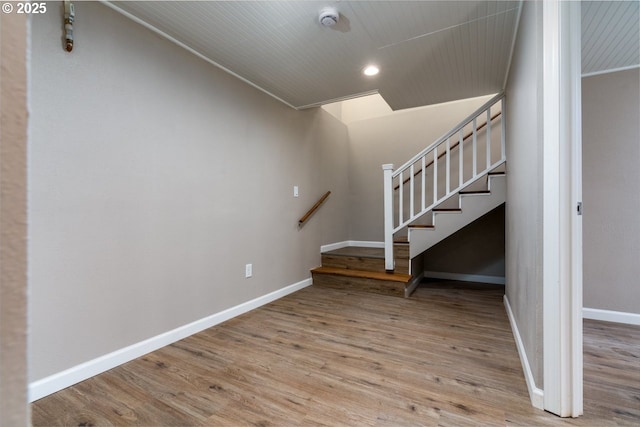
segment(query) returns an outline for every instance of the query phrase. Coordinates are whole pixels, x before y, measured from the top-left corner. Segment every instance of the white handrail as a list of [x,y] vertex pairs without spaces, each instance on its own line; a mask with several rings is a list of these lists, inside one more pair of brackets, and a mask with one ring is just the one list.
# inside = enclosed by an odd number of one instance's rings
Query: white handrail
[[[491,171],[506,161],[505,144],[505,128],[504,93],[500,93],[487,102],[453,128],[408,161],[394,172],[392,163],[383,165],[384,175],[384,204],[385,270],[394,271],[393,246],[393,235],[444,201]],[[491,129],[492,123],[491,110],[499,102],[501,103],[500,158],[492,164]],[[471,177],[464,181],[464,147],[463,128],[472,123],[472,154]],[[451,140],[457,133],[459,140],[457,154],[459,158],[457,185],[453,186],[451,181],[451,157],[456,145],[452,147]],[[478,166],[478,133],[485,125],[485,156],[484,163],[481,158]],[[404,176],[405,172],[409,173],[408,211],[405,215],[405,197]],[[426,191],[426,176],[428,166],[432,166],[432,191]],[[438,173],[444,173],[444,195],[439,196],[440,189],[438,185]],[[419,184],[414,181],[416,164],[422,176]],[[438,161],[441,156],[445,156],[445,167],[439,172]],[[486,123],[479,126],[476,119],[486,113]],[[420,185],[420,203],[415,202],[416,185]],[[393,180],[399,178],[397,197],[394,192]],[[433,196],[433,201],[427,205],[426,197],[430,192]],[[394,204],[397,198],[397,220],[394,220]],[[434,160],[426,166],[428,156]],[[442,150],[437,149],[441,144],[445,144]],[[420,211],[415,211],[418,205]]]
[[505,96],[504,93],[499,93],[477,109],[477,110],[462,121],[454,128],[442,136],[434,142],[397,169],[394,173],[394,177],[396,177],[400,171],[405,170],[409,165],[414,163],[429,152],[436,146],[440,144],[452,136],[457,132],[462,129],[474,119],[487,110],[487,109],[495,104]]

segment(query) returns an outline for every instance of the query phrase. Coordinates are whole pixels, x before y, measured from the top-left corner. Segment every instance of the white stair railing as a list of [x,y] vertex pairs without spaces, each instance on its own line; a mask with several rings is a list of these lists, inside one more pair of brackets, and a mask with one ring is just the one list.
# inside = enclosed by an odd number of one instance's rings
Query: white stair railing
[[[384,210],[385,270],[394,271],[393,246],[394,234],[406,227],[460,191],[505,162],[505,103],[504,94],[500,93],[486,103],[459,124],[399,168],[394,171],[393,163],[382,165],[384,172]],[[499,140],[493,139],[496,133],[500,134]],[[497,128],[498,117],[501,125]],[[466,129],[468,134],[464,135]]]

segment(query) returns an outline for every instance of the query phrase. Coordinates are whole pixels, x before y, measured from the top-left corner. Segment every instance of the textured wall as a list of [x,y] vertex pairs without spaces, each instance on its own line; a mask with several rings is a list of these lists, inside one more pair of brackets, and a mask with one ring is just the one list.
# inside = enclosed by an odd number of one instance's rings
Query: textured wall
[[[30,212],[30,381],[34,381],[309,278],[309,269],[320,264],[319,245],[348,239],[347,127],[321,109],[295,111],[96,2],[76,2],[75,49],[70,55],[61,49],[60,3],[48,2],[48,14],[32,17],[32,48],[29,194]],[[333,194],[303,228],[298,228],[297,219],[328,189]],[[253,263],[253,279],[244,279],[245,263]],[[300,186],[300,198],[293,198],[293,185]]]
[[584,307],[640,314],[640,262],[640,222],[638,218],[640,210],[640,69],[636,69],[589,77],[582,80],[583,120],[583,199],[584,206],[583,229],[583,295]]
[[542,3],[524,1],[518,36],[507,86],[507,169],[506,236],[506,292],[518,326],[537,387],[543,387],[542,353],[542,109],[542,51]]
[[0,17],[0,226],[0,426],[24,426],[29,424],[29,412],[27,404],[27,357],[26,353],[27,333],[27,252],[26,232],[27,207],[26,203],[27,101],[26,55],[27,27],[26,16],[2,13]]
[[505,209],[504,204],[484,215],[426,251],[424,255],[424,271],[468,275],[476,275],[491,276],[505,278]]

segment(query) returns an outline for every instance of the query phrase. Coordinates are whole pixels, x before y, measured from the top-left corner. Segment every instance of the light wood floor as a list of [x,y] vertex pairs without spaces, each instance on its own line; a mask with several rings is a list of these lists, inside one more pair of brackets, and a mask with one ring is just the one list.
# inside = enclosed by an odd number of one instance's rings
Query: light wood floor
[[452,282],[437,282],[420,286],[411,298],[407,299],[313,286],[35,402],[32,406],[32,419],[35,426],[142,425],[309,426],[395,426],[540,425],[640,425],[640,328],[593,321],[585,322],[585,415],[577,419],[561,419],[531,407],[517,352],[502,301],[502,288],[490,285],[469,286]]

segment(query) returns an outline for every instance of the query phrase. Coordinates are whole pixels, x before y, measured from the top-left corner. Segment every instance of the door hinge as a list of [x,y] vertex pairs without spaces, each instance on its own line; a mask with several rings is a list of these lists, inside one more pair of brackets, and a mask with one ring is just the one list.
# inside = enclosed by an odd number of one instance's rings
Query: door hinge
[[578,202],[577,205],[577,213],[579,216],[583,215],[583,206],[582,202]]

